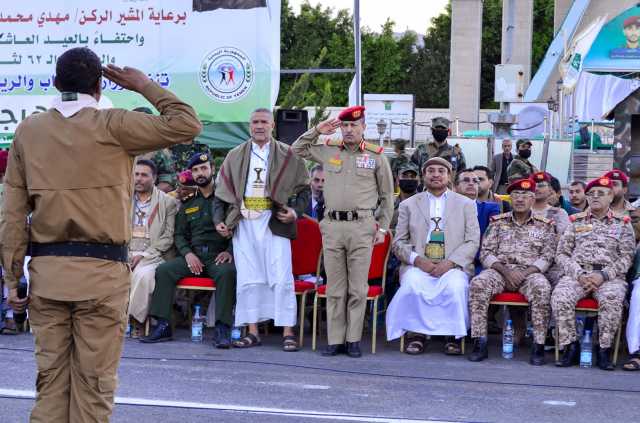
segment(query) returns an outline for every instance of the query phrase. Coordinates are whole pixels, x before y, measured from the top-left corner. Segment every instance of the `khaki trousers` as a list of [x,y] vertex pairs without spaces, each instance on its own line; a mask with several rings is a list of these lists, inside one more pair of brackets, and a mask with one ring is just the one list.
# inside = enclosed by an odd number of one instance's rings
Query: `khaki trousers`
[[77,423],[108,422],[111,415],[117,381],[117,369],[121,354],[127,317],[128,291],[106,297],[82,301],[58,301],[32,295],[29,309],[30,322],[35,338],[35,352],[38,370],[36,402],[31,415],[31,423]]
[[375,219],[371,217],[349,222],[331,220],[327,217],[320,222],[323,240],[323,248],[324,262],[327,279],[327,313],[328,341],[330,345],[342,344],[346,342],[356,342],[361,341],[368,289],[368,273],[371,259],[374,237],[377,229]]

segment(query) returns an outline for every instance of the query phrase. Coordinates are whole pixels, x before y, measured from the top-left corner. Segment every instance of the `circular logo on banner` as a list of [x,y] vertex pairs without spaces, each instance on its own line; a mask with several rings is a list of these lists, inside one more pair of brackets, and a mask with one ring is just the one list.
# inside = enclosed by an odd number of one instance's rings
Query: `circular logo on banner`
[[199,76],[200,85],[208,96],[219,102],[227,103],[237,101],[246,95],[250,90],[254,81],[254,69],[253,64],[248,56],[240,50],[234,47],[221,47],[207,54],[201,65]]

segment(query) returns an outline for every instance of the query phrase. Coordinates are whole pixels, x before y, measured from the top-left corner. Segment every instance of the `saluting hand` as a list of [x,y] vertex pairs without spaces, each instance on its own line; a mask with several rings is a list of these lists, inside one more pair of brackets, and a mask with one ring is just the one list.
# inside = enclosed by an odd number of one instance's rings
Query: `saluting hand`
[[112,64],[110,64],[103,68],[103,76],[122,87],[128,90],[140,93],[146,85],[150,82],[150,78],[144,73],[136,68],[128,67],[121,68]]
[[321,134],[326,135],[330,135],[334,134],[339,127],[341,120],[337,119],[329,119],[321,122],[316,125],[316,130]]

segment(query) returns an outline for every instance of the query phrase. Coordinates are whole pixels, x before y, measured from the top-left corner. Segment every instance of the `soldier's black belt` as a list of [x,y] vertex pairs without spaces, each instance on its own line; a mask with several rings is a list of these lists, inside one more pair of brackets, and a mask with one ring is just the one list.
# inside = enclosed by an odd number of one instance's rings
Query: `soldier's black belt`
[[332,220],[343,221],[353,221],[364,218],[372,216],[372,211],[366,210],[359,211],[329,211],[328,215]]
[[122,245],[78,242],[61,242],[57,243],[31,243],[31,257],[48,256],[73,257],[87,257],[122,262],[128,262],[128,245]]

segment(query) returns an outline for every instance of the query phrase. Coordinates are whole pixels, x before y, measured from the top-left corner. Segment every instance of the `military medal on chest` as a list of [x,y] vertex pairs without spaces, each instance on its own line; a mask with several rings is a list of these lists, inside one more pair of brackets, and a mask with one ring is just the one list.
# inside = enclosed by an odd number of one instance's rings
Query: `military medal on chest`
[[429,239],[425,247],[425,257],[434,262],[439,262],[445,259],[445,241],[444,232],[440,229],[439,224],[442,218],[438,217],[430,218],[435,224],[435,228],[431,232]]

